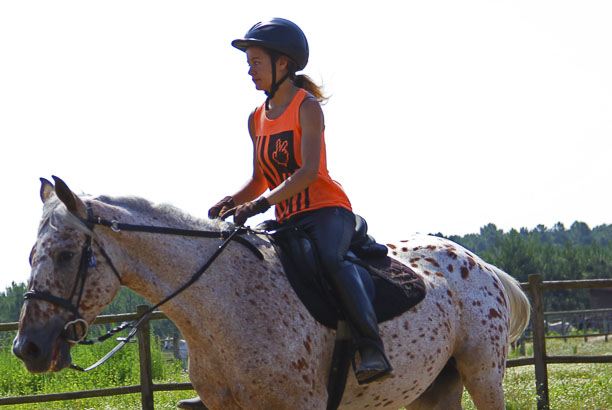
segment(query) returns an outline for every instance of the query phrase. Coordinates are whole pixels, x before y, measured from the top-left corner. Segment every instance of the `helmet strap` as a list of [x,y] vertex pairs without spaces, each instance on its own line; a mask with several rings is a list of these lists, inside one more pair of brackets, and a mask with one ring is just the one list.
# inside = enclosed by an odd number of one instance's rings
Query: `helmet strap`
[[270,55],[272,66],[272,84],[270,88],[270,92],[266,91],[267,98],[265,102],[265,106],[266,110],[269,110],[269,102],[274,96],[276,92],[282,83],[289,77],[289,73],[287,73],[276,83],[276,62],[279,56],[275,53],[270,53]]

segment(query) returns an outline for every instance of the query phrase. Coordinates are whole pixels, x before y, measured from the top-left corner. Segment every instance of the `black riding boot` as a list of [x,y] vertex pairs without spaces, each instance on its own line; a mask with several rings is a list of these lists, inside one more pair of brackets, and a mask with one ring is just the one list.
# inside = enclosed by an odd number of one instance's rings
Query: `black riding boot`
[[354,340],[360,353],[361,362],[354,371],[359,384],[368,383],[390,375],[392,368],[384,353],[383,343],[379,334],[376,315],[369,296],[366,290],[355,265],[347,262],[337,273],[330,275],[330,279],[337,294],[345,314],[350,324]]

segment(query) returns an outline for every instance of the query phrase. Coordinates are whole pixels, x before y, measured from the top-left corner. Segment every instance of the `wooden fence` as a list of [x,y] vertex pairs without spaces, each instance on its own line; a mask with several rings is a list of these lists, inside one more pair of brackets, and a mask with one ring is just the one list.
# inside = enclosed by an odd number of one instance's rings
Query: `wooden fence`
[[547,364],[568,363],[612,363],[612,355],[594,356],[550,356],[546,354],[545,331],[545,317],[543,309],[543,298],[541,293],[545,290],[600,288],[612,287],[612,279],[583,280],[567,281],[551,281],[543,282],[539,274],[529,275],[528,282],[521,284],[523,290],[528,292],[531,300],[532,308],[533,346],[534,357],[507,360],[507,367],[530,365],[535,365],[535,373],[538,410],[543,409],[549,409],[549,398],[547,368]]
[[[612,355],[596,356],[547,356],[545,341],[545,317],[542,294],[543,290],[599,288],[612,287],[612,279],[568,281],[557,281],[543,282],[540,275],[529,275],[529,282],[521,284],[523,290],[528,292],[532,305],[533,346],[534,356],[526,358],[512,359],[507,361],[507,367],[534,365],[536,378],[537,404],[537,409],[549,409],[547,368],[547,364],[568,363],[612,363]],[[174,383],[156,384],[152,382],[150,340],[150,329],[147,322],[138,332],[141,384],[137,385],[84,391],[0,398],[0,406],[27,403],[57,401],[137,393],[141,392],[142,408],[146,410],[153,409],[154,405],[153,392],[158,391],[189,390],[193,388],[190,383]],[[137,314],[105,315],[97,317],[96,324],[130,321],[149,307],[140,305]],[[0,324],[0,331],[6,331],[17,330],[17,323]],[[151,320],[167,318],[162,312],[156,312],[151,316]]]
[[[612,308],[604,308],[602,309],[592,309],[569,311],[556,311],[544,313],[546,325],[547,322],[550,327],[551,317],[561,321],[561,331],[556,335],[546,335],[546,339],[564,339],[566,342],[568,338],[583,338],[585,342],[591,337],[598,337],[603,336],[608,343],[608,336],[612,334]],[[590,333],[588,332],[593,326],[589,324],[589,318],[598,317],[602,322],[597,333]],[[524,342],[528,340],[532,341],[531,329],[528,327],[519,340],[522,349],[521,354],[524,355]],[[578,319],[583,330],[579,332],[571,333],[578,329],[572,326],[576,323],[576,319],[569,320],[568,317],[575,317],[582,316],[582,320]],[[547,327],[548,332],[551,332],[551,328]],[[600,325],[597,319],[594,323]]]
[[[22,396],[0,398],[0,406],[29,403],[79,399],[97,397],[111,396],[125,394],[141,393],[142,410],[154,410],[154,392],[159,391],[193,390],[191,383],[167,383],[157,384],[152,381],[152,366],[150,342],[150,326],[147,320],[140,328],[137,334],[140,368],[140,385],[135,385],[101,389],[93,390]],[[138,315],[148,309],[148,305],[140,305],[137,309],[137,313],[99,316],[94,323],[99,324],[129,321],[136,319]],[[18,323],[0,324],[0,331],[18,330]],[[148,320],[157,320],[168,318],[161,312],[154,312]]]

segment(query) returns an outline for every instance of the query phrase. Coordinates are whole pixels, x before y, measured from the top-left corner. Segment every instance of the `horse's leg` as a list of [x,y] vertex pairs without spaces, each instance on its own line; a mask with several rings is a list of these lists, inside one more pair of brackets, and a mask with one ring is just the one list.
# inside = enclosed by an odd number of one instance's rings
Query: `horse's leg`
[[461,402],[463,391],[463,386],[460,375],[455,366],[455,361],[452,357],[440,373],[429,388],[416,400],[406,407],[406,410],[446,410],[461,409]]
[[470,354],[468,355],[459,355],[456,357],[459,374],[477,409],[490,410],[501,410],[505,409],[503,388],[502,385],[505,366],[498,359],[493,361],[489,355],[484,355]]

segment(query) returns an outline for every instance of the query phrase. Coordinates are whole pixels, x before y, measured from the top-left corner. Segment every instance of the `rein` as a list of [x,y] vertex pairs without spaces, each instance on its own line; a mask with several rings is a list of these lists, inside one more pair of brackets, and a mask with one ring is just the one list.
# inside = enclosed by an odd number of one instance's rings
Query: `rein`
[[[121,223],[115,220],[111,221],[97,217],[87,221],[94,224],[105,226],[109,228],[115,232],[126,231],[162,234],[207,238],[226,239],[235,231],[207,231],[184,229],[144,225],[140,225]],[[256,246],[244,238],[235,236],[234,240],[248,248],[261,260],[263,260],[263,256]],[[250,230],[242,227],[243,233]]]
[[[65,299],[46,293],[34,290],[30,290],[24,294],[24,299],[42,299],[73,312],[73,319],[66,323],[63,330],[67,332],[70,326],[80,324],[83,328],[81,337],[69,338],[64,336],[67,341],[71,343],[86,345],[98,344],[115,334],[127,328],[132,328],[126,338],[120,338],[120,343],[102,358],[92,365],[84,369],[77,365],[71,363],[70,368],[85,372],[95,369],[110,358],[135,336],[141,326],[153,311],[185,290],[199,279],[232,240],[236,241],[250,249],[262,261],[264,257],[257,247],[244,238],[237,236],[238,234],[247,233],[252,230],[239,225],[234,230],[224,231],[205,231],[143,225],[138,225],[121,223],[115,220],[110,221],[94,216],[90,204],[87,205],[88,219],[82,221],[92,232],[95,225],[101,225],[109,228],[114,232],[127,231],[222,239],[222,243],[200,269],[194,273],[190,280],[159,302],[144,312],[137,318],[130,322],[125,322],[109,331],[104,335],[92,340],[85,340],[89,329],[88,324],[78,312],[84,289],[88,268],[94,268],[96,264],[92,248],[92,236],[88,235],[83,246],[76,280],[69,298]],[[121,285],[122,281],[121,276],[113,264],[111,259],[100,244],[98,244],[101,253],[108,263]],[[76,304],[71,303],[80,284]]]

